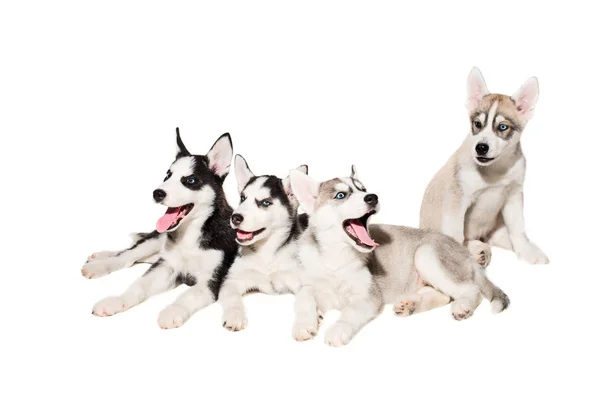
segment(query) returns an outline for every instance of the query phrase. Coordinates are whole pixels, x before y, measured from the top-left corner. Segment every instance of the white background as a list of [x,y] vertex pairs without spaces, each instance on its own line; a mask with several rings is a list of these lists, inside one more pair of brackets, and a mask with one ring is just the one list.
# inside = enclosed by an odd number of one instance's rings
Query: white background
[[[3,224],[1,293],[2,398],[12,399],[46,395],[67,398],[302,398],[503,398],[598,397],[598,215],[599,79],[597,11],[576,0],[560,6],[523,2],[323,2],[212,2],[201,6],[176,2],[20,2],[0,5],[0,108]],[[90,315],[92,305],[103,297],[120,293],[146,268],[141,265],[92,282],[79,275],[83,260],[93,251],[127,247],[129,231],[150,230],[164,210],[150,198],[174,157],[174,128],[179,126],[189,150],[204,154],[222,132],[231,132],[235,151],[244,155],[255,173],[285,175],[289,169],[306,162],[313,178],[324,179],[347,174],[354,162],[367,188],[379,194],[383,208],[375,221],[416,226],[423,188],[468,134],[469,124],[464,106],[467,75],[474,64],[482,70],[491,91],[511,94],[531,75],[539,77],[541,92],[535,115],[522,136],[528,165],[525,193],[528,234],[550,257],[550,266],[531,266],[517,260],[514,254],[496,249],[488,275],[511,296],[512,305],[504,314],[492,315],[485,301],[471,320],[456,323],[447,307],[405,319],[396,318],[389,307],[345,348],[327,348],[322,334],[310,343],[295,343],[291,337],[293,297],[247,296],[249,327],[241,333],[231,333],[220,327],[220,306],[214,305],[198,313],[180,329],[165,332],[157,327],[156,316],[183,288],[161,295],[125,313],[106,319]],[[229,200],[236,204],[234,175],[225,181]],[[337,315],[327,315],[325,328]]]

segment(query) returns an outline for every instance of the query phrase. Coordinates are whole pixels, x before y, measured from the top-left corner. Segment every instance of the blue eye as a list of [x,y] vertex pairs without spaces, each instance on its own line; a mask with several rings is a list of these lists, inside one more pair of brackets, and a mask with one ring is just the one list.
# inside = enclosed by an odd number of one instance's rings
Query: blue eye
[[508,129],[508,126],[505,124],[500,124],[498,128],[500,131],[504,131]]
[[164,180],[165,181],[169,179],[172,175],[171,171],[168,171]]
[[247,199],[246,198],[243,194],[240,198],[240,202],[243,202]]
[[346,194],[342,192],[338,192],[335,197],[337,199],[342,199],[346,197]]
[[196,184],[198,181],[199,180],[195,177],[191,176],[186,179],[186,182],[191,185]]
[[271,205],[273,205],[271,204],[273,203],[268,200],[263,200],[261,203],[261,204],[263,207],[267,207]]

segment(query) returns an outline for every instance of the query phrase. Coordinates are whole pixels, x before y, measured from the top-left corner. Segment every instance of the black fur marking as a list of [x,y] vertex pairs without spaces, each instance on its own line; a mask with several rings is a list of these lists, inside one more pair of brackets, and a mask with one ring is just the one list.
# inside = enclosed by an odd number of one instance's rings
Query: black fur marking
[[215,188],[215,198],[213,214],[206,220],[202,229],[202,236],[199,244],[201,248],[220,250],[223,252],[223,258],[221,264],[213,271],[213,275],[207,284],[213,295],[213,299],[217,300],[219,291],[238,251],[238,246],[235,240],[235,232],[229,225],[229,220],[233,210],[227,201],[221,185]]
[[139,239],[131,246],[127,249],[119,252],[115,255],[118,256],[125,252],[133,249],[145,242],[149,240],[157,239],[160,235],[161,234],[157,231],[155,230],[149,233],[142,233],[138,234]]
[[155,263],[151,265],[147,271],[142,275],[145,276],[152,272],[155,269],[159,267],[163,264],[164,260],[161,258],[159,258]]
[[196,277],[188,273],[187,274],[179,273],[176,278],[175,281],[175,285],[178,286],[182,284],[184,284],[188,286],[192,286],[196,285],[197,281]]
[[185,156],[190,156],[191,154],[187,149],[184,144],[182,140],[180,134],[178,126],[176,129],[176,140],[178,149],[178,153],[176,155],[176,159],[178,159]]

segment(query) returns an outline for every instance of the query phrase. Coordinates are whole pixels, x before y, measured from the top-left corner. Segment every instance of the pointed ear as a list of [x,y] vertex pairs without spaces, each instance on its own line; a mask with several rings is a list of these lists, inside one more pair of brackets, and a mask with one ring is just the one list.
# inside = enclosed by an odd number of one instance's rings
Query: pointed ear
[[[282,183],[286,194],[290,199],[295,198],[295,195],[292,189],[291,184],[290,175],[282,180]],[[304,174],[308,174],[308,166],[306,165],[302,165],[298,167],[297,166],[296,170]]]
[[517,92],[511,97],[515,102],[519,114],[527,121],[532,118],[539,94],[539,84],[536,77],[531,77],[525,82]]
[[238,185],[238,193],[241,193],[246,186],[250,179],[255,176],[250,170],[246,161],[240,154],[236,155],[234,164],[235,172],[236,177]]
[[180,134],[178,126],[176,129],[176,138],[177,148],[176,159],[183,157],[192,155],[190,153],[185,146],[182,140]]
[[223,179],[227,176],[233,154],[232,142],[229,134],[225,133],[219,137],[207,154],[207,157],[209,161],[209,168],[212,170],[214,174]]
[[293,193],[307,213],[313,213],[318,194],[319,183],[300,171],[291,169],[289,177]]
[[350,178],[355,180],[359,180],[357,173],[357,171],[355,165],[352,165],[351,168],[351,173]]
[[481,72],[477,67],[473,67],[469,75],[467,83],[467,103],[466,105],[469,113],[473,112],[479,105],[480,101],[489,93],[485,81]]

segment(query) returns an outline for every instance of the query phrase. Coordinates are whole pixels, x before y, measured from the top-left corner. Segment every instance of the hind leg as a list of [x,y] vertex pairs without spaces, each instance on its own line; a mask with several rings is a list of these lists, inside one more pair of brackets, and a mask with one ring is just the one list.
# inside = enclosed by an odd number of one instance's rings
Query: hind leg
[[490,245],[481,241],[477,240],[470,240],[466,242],[467,248],[477,263],[484,268],[488,266],[491,261],[491,249]]
[[513,251],[513,247],[511,242],[509,236],[508,230],[503,221],[500,221],[497,226],[492,233],[491,233],[487,242],[490,246],[498,247],[506,250]]
[[401,316],[408,316],[417,313],[428,311],[432,309],[446,305],[450,302],[450,297],[429,286],[425,286],[417,291],[416,293],[402,296],[394,306],[393,309],[396,315]]
[[482,298],[479,287],[472,281],[468,278],[471,274],[470,267],[466,261],[453,265],[453,268],[448,268],[441,263],[440,258],[433,246],[427,244],[418,248],[415,254],[415,266],[420,276],[429,284],[443,293],[454,299],[452,306],[452,314],[455,319],[460,320],[466,319],[470,317],[481,302]]

